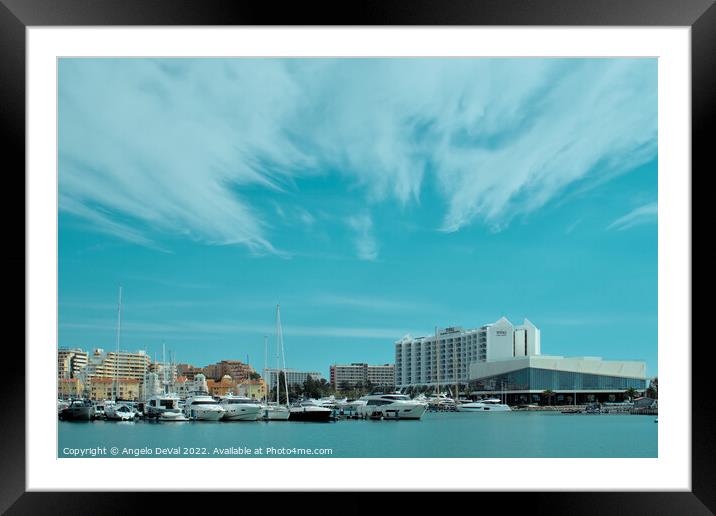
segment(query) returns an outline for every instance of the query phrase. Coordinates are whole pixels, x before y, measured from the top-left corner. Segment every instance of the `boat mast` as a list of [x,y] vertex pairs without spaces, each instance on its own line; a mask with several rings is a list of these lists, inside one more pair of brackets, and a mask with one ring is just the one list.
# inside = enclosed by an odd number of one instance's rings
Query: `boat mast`
[[455,392],[455,400],[456,404],[459,399],[459,383],[457,369],[456,370],[457,361],[456,359],[457,355],[456,338],[453,338],[453,379],[454,377],[456,391]]
[[282,329],[280,319],[280,305],[277,305],[277,323],[279,334],[280,349],[282,360],[282,372],[284,373],[284,377],[286,396],[286,406],[289,407],[289,393],[287,377],[286,368],[285,357],[285,353],[283,339]]
[[[264,359],[263,376],[264,382],[267,378],[267,370],[268,348],[268,336],[264,335]],[[268,403],[268,391],[266,388],[264,398],[264,403]]]
[[162,376],[163,394],[166,394],[167,381],[166,366],[166,355],[165,342],[163,342],[162,347],[163,347],[162,364]]
[[440,399],[440,352],[438,332],[438,328],[439,327],[435,326],[435,349],[436,349],[435,353],[436,357],[436,382],[437,388],[436,386],[438,402],[439,404]]
[[122,294],[122,285],[119,286],[118,305],[117,325],[116,338],[115,370],[115,373],[113,383],[112,394],[115,401],[117,401],[118,389],[119,363],[120,340],[121,328],[121,316]]
[[279,337],[280,333],[279,328],[280,327],[279,320],[279,306],[277,303],[276,316],[276,326],[275,330],[276,340],[276,387],[277,394],[276,399],[277,406],[280,406],[280,395],[279,397],[280,389],[280,379],[279,366],[280,368],[279,359]]

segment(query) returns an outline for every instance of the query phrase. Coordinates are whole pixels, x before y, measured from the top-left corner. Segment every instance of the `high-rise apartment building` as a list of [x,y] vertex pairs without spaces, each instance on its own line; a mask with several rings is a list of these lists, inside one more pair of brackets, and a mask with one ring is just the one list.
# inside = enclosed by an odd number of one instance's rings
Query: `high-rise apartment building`
[[540,330],[526,318],[522,325],[514,325],[504,317],[494,323],[467,330],[460,327],[450,327],[439,330],[437,335],[430,335],[414,338],[408,335],[395,342],[395,382],[397,387],[445,385],[468,384],[470,371],[469,367],[471,363],[497,361],[511,358],[540,355]]

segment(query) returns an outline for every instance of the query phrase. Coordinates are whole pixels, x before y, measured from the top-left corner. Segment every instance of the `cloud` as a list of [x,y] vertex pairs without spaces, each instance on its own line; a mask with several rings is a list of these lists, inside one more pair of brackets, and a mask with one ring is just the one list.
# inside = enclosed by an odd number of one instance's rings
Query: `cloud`
[[[535,211],[571,187],[593,184],[623,173],[656,156],[656,59],[60,59],[59,72],[60,209],[93,224],[97,229],[139,245],[149,245],[171,235],[214,245],[243,245],[258,253],[278,253],[272,226],[293,212],[287,207],[266,210],[261,203],[267,195],[299,191],[303,179],[334,177],[345,193],[368,203],[419,204],[426,186],[436,187],[443,203],[441,230],[454,231],[479,222],[499,231],[515,217]],[[357,245],[361,259],[376,260],[378,245],[369,225],[357,219],[352,229],[358,233]],[[298,216],[305,229],[311,229],[317,221],[307,212]],[[309,202],[299,196],[293,199],[297,206]]]
[[[161,336],[179,334],[180,336],[195,335],[199,336],[217,334],[251,333],[263,335],[273,335],[275,327],[271,325],[265,325],[236,322],[210,322],[178,320],[173,322],[161,323],[135,322],[123,323],[122,330],[130,336],[145,335]],[[284,335],[315,337],[358,338],[369,339],[395,339],[404,333],[403,330],[386,328],[317,326],[289,326],[283,328]],[[101,331],[111,334],[113,330],[115,322],[108,320],[95,320],[79,323],[69,321],[60,323],[59,327],[64,330]]]
[[658,210],[657,202],[652,202],[636,208],[625,215],[617,219],[610,224],[607,229],[621,231],[640,225],[653,223],[657,222]]
[[576,227],[581,223],[582,219],[580,218],[571,223],[567,226],[565,230],[565,234],[569,234],[573,232]]
[[370,215],[351,216],[347,220],[349,227],[353,229],[355,233],[355,244],[358,256],[361,260],[372,261],[376,261],[378,254],[377,244],[373,232],[373,224]]

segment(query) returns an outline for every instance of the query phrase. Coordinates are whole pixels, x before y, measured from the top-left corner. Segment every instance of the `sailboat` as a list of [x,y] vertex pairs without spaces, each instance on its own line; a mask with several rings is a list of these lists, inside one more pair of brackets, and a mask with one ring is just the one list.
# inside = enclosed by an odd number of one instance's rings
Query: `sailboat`
[[122,285],[119,289],[117,322],[116,345],[114,374],[112,386],[112,396],[114,399],[112,403],[105,403],[105,407],[104,411],[107,420],[129,421],[134,420],[136,413],[133,406],[125,403],[120,403],[118,399],[119,389],[119,371],[120,349],[121,321],[122,295]]
[[[288,395],[288,384],[285,380],[286,390],[286,406],[280,404],[280,371],[284,372],[284,379],[286,378],[285,371],[285,356],[283,353],[283,340],[280,319],[280,305],[277,305],[276,310],[276,385],[276,403],[268,402],[268,391],[267,394],[267,401],[264,413],[264,419],[268,421],[284,421],[288,420],[291,414],[288,405],[289,396]],[[283,356],[283,368],[279,371],[279,355]],[[266,357],[267,342],[265,338],[265,355]]]
[[[150,418],[155,418],[159,421],[188,421],[180,405],[180,399],[178,395],[170,391],[170,381],[168,377],[168,367],[165,359],[166,355],[165,343],[162,346],[162,362],[161,366],[162,376],[162,393],[157,395],[153,395],[149,400],[145,400],[145,415]],[[172,375],[174,370],[174,361],[171,360],[170,370]],[[145,390],[146,388],[146,379],[145,381]]]

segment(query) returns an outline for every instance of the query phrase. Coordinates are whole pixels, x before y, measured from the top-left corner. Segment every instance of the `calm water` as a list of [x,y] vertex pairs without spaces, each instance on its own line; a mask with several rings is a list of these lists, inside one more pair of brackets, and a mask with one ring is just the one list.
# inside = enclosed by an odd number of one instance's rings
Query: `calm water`
[[[132,457],[133,450],[140,450],[141,456],[256,457],[316,456],[295,449],[332,449],[332,457],[657,457],[657,424],[652,416],[618,415],[574,415],[538,412],[486,413],[426,413],[421,421],[380,421],[346,420],[330,423],[266,422],[178,422],[174,423],[138,422],[59,422],[59,457],[76,456],[72,449],[105,448],[98,457],[110,457],[112,447],[117,447],[117,457]],[[157,454],[156,447],[172,449],[170,454]],[[252,450],[251,456],[238,452],[245,447]]]

